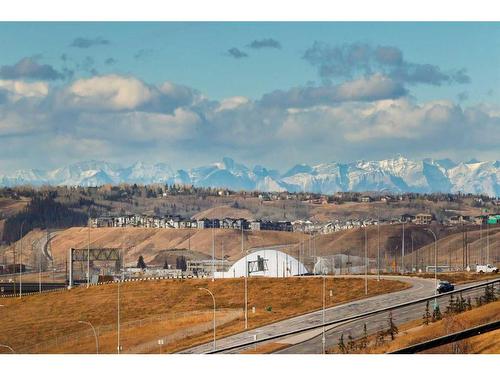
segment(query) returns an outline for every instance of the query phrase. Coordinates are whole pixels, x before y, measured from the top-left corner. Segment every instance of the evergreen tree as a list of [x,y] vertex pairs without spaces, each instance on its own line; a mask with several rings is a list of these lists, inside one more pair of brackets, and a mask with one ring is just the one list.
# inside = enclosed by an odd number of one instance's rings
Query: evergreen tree
[[396,335],[400,332],[394,322],[392,312],[393,311],[389,312],[388,321],[388,328],[387,333],[391,338],[391,340],[394,340]]
[[476,307],[478,307],[482,306],[483,302],[483,300],[482,296],[477,297],[476,295],[475,300]]
[[367,327],[366,323],[364,323],[363,328],[363,335],[360,341],[359,347],[360,349],[364,349],[367,347],[368,343],[368,338]]
[[348,336],[348,342],[347,349],[348,347],[348,352],[352,352],[355,348],[355,345],[353,337],[352,337],[350,333]]
[[440,310],[439,305],[436,304],[435,308],[433,310],[432,318],[432,322],[435,322],[442,319],[442,315]]
[[450,294],[449,304],[448,305],[445,312],[446,314],[451,315],[455,313],[456,311],[456,307],[454,298],[453,294]]
[[137,268],[146,269],[146,265],[144,259],[142,255],[140,255],[137,262]]
[[495,290],[493,284],[492,284],[485,286],[485,291],[482,299],[484,303],[488,303],[493,302],[497,300],[497,298],[495,294]]
[[457,300],[457,309],[456,309],[458,313],[466,311],[467,307],[467,305],[465,299],[464,300],[463,296],[461,292],[459,295],[459,297]]
[[347,353],[347,349],[345,345],[344,340],[343,334],[341,334],[341,335],[338,342],[338,347],[339,351],[343,354]]
[[381,326],[378,332],[377,331],[376,342],[376,346],[379,346],[383,344],[385,340],[385,336],[386,332]]
[[471,298],[470,296],[468,297],[467,298],[466,306],[467,310],[471,310],[472,309],[472,305]]
[[429,301],[427,301],[425,311],[423,317],[423,323],[424,325],[428,325],[430,321],[431,317],[430,311],[429,308]]
[[186,271],[187,269],[187,262],[185,257],[184,256],[180,256],[176,258],[176,268],[181,270],[182,271]]

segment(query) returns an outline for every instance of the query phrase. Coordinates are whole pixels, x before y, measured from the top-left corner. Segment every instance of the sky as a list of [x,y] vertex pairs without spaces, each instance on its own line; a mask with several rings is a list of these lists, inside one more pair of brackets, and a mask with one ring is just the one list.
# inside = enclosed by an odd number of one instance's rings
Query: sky
[[291,22],[221,23],[144,22],[3,23],[0,27],[0,174],[28,168],[49,169],[84,160],[103,160],[127,165],[136,161],[164,162],[175,168],[186,168],[221,160],[225,155],[245,164],[283,169],[298,163],[315,164],[325,162],[382,159],[403,155],[414,159],[437,158],[495,160],[500,159],[500,23],[399,23],[361,22],[295,23]]

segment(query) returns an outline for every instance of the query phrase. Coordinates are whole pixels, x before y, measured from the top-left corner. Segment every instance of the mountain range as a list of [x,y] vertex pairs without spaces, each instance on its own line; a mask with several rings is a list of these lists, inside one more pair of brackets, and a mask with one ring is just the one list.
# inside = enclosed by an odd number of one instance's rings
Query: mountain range
[[127,167],[103,161],[86,161],[47,171],[35,169],[19,170],[11,174],[0,175],[0,186],[35,185],[99,186],[106,184],[133,183],[141,184],[164,183],[190,184],[201,187],[215,187],[242,190],[309,192],[329,194],[341,191],[379,191],[429,193],[434,192],[453,193],[457,192],[500,196],[500,161],[486,161],[482,162],[475,160],[457,163],[449,159],[436,160],[432,159],[414,160],[400,156],[396,158],[376,161],[357,161],[349,163],[325,163],[312,166],[305,164],[296,165],[284,173],[258,165],[252,169],[229,158],[225,158],[220,162],[196,168],[175,170],[166,163],[149,163],[139,162]]

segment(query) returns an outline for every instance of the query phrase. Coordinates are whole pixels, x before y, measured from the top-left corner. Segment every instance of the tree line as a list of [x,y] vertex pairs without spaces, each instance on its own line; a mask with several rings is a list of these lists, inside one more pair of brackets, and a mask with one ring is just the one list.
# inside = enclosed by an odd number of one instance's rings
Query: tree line
[[31,201],[24,210],[6,219],[2,237],[2,241],[9,243],[19,240],[21,237],[21,228],[23,235],[35,228],[67,228],[75,226],[83,226],[87,224],[88,219],[88,215],[82,212],[76,211],[61,203],[55,201],[50,194],[43,197],[38,196],[34,196]]

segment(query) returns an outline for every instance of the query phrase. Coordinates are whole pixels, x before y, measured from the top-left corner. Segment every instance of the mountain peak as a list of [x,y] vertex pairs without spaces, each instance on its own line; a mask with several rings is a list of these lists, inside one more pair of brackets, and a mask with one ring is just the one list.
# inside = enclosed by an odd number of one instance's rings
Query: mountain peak
[[320,164],[313,167],[303,163],[297,164],[282,175],[277,171],[258,165],[251,169],[227,157],[222,158],[222,162],[190,169],[173,171],[168,164],[162,163],[153,164],[139,161],[127,167],[122,167],[117,164],[94,160],[78,162],[61,168],[45,171],[30,169],[17,171],[9,175],[0,176],[0,185],[6,186],[29,185],[65,185],[98,186],[104,184],[135,183],[142,184],[164,183],[191,184],[197,186],[227,188],[234,190],[289,191],[294,192],[303,191],[330,194],[340,191],[379,191],[383,189],[396,192],[415,192],[420,193],[443,192],[460,192],[500,196],[500,187],[498,177],[500,166],[499,161],[481,162],[474,160],[458,164],[449,159],[439,159],[410,160],[399,154],[395,159],[359,161],[343,164],[335,162]]

